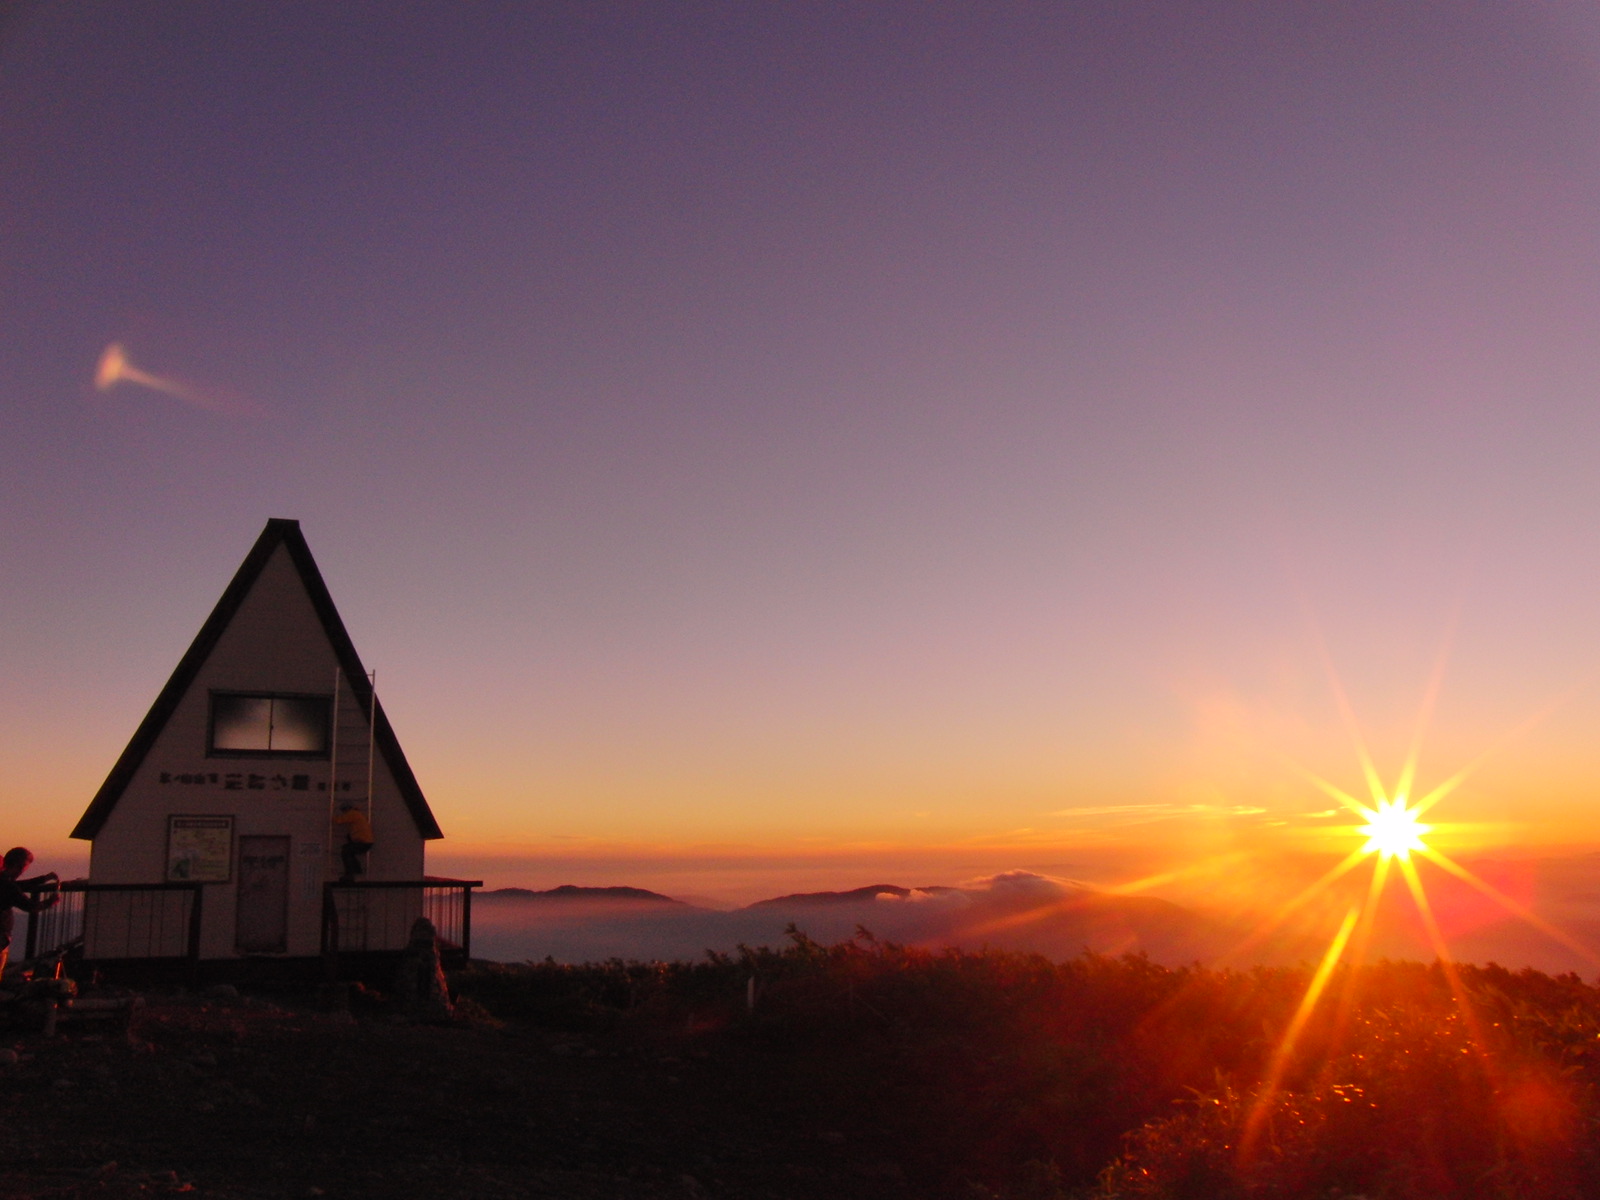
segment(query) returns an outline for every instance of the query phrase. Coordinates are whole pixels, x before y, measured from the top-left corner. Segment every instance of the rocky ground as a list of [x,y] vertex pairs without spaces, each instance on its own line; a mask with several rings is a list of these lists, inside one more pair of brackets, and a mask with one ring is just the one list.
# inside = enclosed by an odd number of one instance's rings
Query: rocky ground
[[497,1023],[483,1016],[446,1025],[405,1024],[381,1012],[360,1016],[319,1010],[315,995],[244,996],[221,994],[144,996],[128,1030],[64,1023],[53,1038],[20,1026],[0,1033],[0,1198],[208,1195],[223,1198],[390,1197],[765,1198],[963,1195],[967,1186],[916,1164],[886,1123],[837,1101],[849,1088],[817,1085],[791,1055],[716,1037],[644,1042],[604,1036],[583,1037]]

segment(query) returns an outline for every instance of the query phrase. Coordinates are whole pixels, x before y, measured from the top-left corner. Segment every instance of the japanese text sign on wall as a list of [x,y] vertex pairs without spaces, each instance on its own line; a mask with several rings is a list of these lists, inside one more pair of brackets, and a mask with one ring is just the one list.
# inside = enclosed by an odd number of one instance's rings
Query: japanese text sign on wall
[[[164,771],[159,773],[158,782],[164,785],[220,785],[223,790],[310,791],[311,787],[310,775],[304,774],[271,774],[239,772],[189,772],[177,773]],[[326,783],[318,783],[317,790],[326,790]]]
[[[238,772],[178,772],[163,771],[158,774],[158,782],[163,785],[205,785],[220,786],[221,790],[234,791],[308,792],[313,790],[309,774],[297,774]],[[334,790],[341,792],[352,791],[352,780],[339,780]],[[314,791],[327,792],[329,785],[327,781],[316,781]]]
[[201,816],[171,815],[169,820],[167,867],[167,880],[177,882],[227,882],[231,879],[233,816]]

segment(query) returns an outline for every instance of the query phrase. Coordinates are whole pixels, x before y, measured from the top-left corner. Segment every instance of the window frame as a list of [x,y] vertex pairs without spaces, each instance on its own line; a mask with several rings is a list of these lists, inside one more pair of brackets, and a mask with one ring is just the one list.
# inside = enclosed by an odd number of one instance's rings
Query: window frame
[[[273,759],[327,760],[331,757],[334,696],[330,693],[313,693],[216,688],[209,690],[206,735],[206,757],[234,759],[262,758]],[[292,700],[318,702],[323,708],[323,747],[319,750],[289,749],[248,749],[220,748],[216,746],[216,702],[219,697],[269,701]],[[269,720],[269,737],[273,726]]]

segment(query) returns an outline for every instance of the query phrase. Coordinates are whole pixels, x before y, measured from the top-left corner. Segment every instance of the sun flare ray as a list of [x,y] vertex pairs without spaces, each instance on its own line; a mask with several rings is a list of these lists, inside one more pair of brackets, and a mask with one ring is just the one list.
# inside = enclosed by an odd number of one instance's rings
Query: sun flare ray
[[1220,964],[1236,961],[1251,949],[1260,944],[1297,911],[1326,890],[1361,863],[1367,855],[1359,847],[1286,903],[1279,905],[1236,945],[1217,959]]
[[1380,803],[1387,797],[1375,763],[1369,751],[1353,708],[1319,629],[1314,629],[1317,644],[1341,718],[1352,739],[1365,782],[1374,804]]
[[1433,950],[1442,964],[1447,964],[1453,970],[1453,960],[1446,941],[1438,924],[1414,863],[1408,858],[1401,858],[1400,865],[1402,873],[1424,927],[1424,931]]
[[1423,795],[1413,806],[1414,811],[1420,815],[1426,812],[1461,786],[1466,780],[1474,768],[1483,760],[1480,756]]
[[1370,820],[1374,816],[1376,811],[1336,785],[1297,763],[1291,761],[1290,765],[1304,777],[1307,781],[1354,814]]
[[1424,847],[1423,852],[1430,862],[1463,881],[1537,930],[1578,954],[1592,965],[1600,966],[1600,955],[1540,917],[1531,910],[1495,888],[1473,872],[1433,848]]
[[[1358,965],[1364,958],[1371,936],[1379,904],[1386,886],[1391,860],[1387,857],[1380,856],[1372,873],[1366,898],[1361,910],[1361,917],[1354,935],[1351,950],[1351,961]],[[1363,857],[1367,851],[1362,850]]]
[[1548,703],[1530,713],[1519,723],[1497,737],[1480,753],[1417,801],[1415,806],[1419,813],[1425,812],[1462,785],[1474,771],[1509,742],[1535,728],[1586,687],[1593,683],[1600,672],[1589,672],[1572,684]]
[[1413,787],[1424,741],[1440,696],[1460,615],[1459,603],[1449,619],[1429,678],[1413,729],[1411,742],[1395,788],[1395,796],[1409,797]]
[[1434,914],[1414,862],[1407,858],[1399,863],[1428,938],[1465,1024],[1470,1041],[1479,1059],[1493,1073],[1495,1067],[1469,994],[1456,968],[1456,964]]
[[1253,1152],[1267,1113],[1277,1092],[1293,1051],[1348,943],[1359,916],[1357,908],[1350,908],[1315,972],[1295,1013],[1279,1041],[1246,1120],[1240,1141],[1239,1156],[1241,1161],[1247,1161]]
[[1104,889],[1108,893],[1118,895],[1136,894],[1176,882],[1201,876],[1219,873],[1245,860],[1249,855],[1243,851],[1231,851],[1212,856],[1187,866],[1115,885]]
[[1337,1044],[1354,1011],[1359,989],[1360,977],[1355,969],[1364,964],[1371,939],[1379,904],[1387,883],[1390,861],[1380,857],[1375,864],[1359,919],[1348,949],[1347,961],[1352,969],[1347,974],[1337,999],[1330,1039]]

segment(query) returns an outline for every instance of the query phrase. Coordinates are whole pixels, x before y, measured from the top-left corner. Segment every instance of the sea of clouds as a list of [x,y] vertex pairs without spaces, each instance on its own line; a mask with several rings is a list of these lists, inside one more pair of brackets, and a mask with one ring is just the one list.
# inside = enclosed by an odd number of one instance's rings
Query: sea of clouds
[[785,898],[727,912],[673,903],[621,901],[599,898],[557,899],[519,895],[485,896],[474,908],[474,956],[500,961],[553,960],[570,963],[611,959],[680,960],[701,958],[708,950],[730,953],[740,946],[783,945],[791,925],[818,942],[831,943],[848,939],[864,928],[880,940],[912,945],[1029,950],[1066,958],[1087,950],[1112,954],[1143,952],[1163,961],[1193,961],[1196,951],[1209,955],[1212,934],[1203,918],[1162,900],[1112,895],[1072,881],[1017,870],[947,888],[880,890],[876,894]]
[[[859,889],[855,892],[786,897],[727,912],[668,901],[620,901],[583,894],[577,899],[554,899],[530,893],[486,893],[474,907],[474,957],[503,961],[695,960],[712,951],[785,944],[790,926],[828,945],[851,938],[862,928],[881,941],[931,948],[993,949],[1032,952],[1063,960],[1088,951],[1105,954],[1139,953],[1170,966],[1314,962],[1321,957],[1348,904],[1332,894],[1282,920],[1273,906],[1223,913],[1140,895],[1123,895],[1076,881],[1025,871],[1011,871],[948,887]],[[1428,885],[1434,917],[1453,959],[1600,978],[1600,854],[1559,858],[1475,862],[1475,873],[1533,922],[1483,891],[1434,871]],[[1393,885],[1364,956],[1432,961],[1436,943],[1402,886]]]

